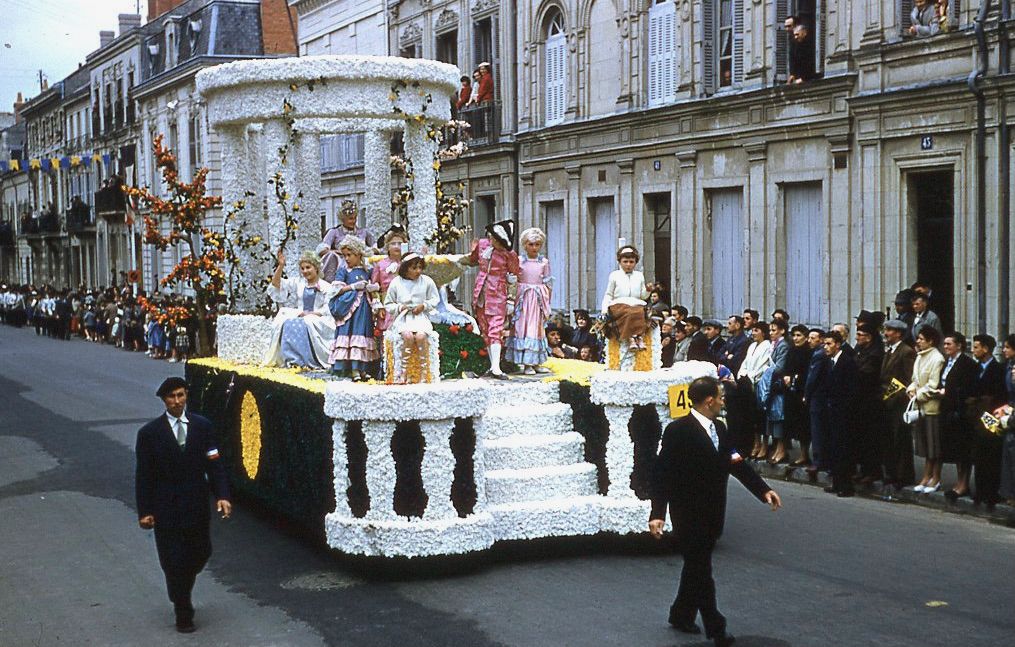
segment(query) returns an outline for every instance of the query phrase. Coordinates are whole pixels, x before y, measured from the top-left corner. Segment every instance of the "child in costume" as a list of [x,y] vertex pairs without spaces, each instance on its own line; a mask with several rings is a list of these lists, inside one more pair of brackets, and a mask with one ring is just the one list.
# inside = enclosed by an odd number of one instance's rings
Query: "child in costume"
[[434,280],[422,273],[426,265],[425,259],[415,253],[410,253],[404,257],[398,267],[398,276],[391,281],[386,294],[384,305],[390,321],[390,329],[401,336],[403,341],[402,356],[397,363],[395,382],[404,384],[406,380],[406,365],[411,355],[425,352],[428,333],[434,330],[427,314],[437,306],[440,297]]
[[508,340],[507,359],[521,367],[525,375],[550,372],[548,368],[541,366],[548,356],[548,350],[544,328],[550,313],[550,302],[552,283],[549,260],[539,253],[545,242],[545,234],[540,228],[529,228],[522,232],[520,239],[525,252],[521,257],[514,313],[512,319],[514,335]]
[[460,260],[463,264],[478,265],[479,271],[473,293],[473,312],[488,347],[488,352],[491,363],[490,375],[497,379],[508,379],[501,370],[500,363],[507,312],[508,288],[507,274],[519,275],[521,271],[517,254],[512,250],[515,226],[513,221],[505,220],[486,226],[487,238],[473,242],[470,255]]
[[646,301],[648,294],[643,273],[634,269],[640,258],[637,248],[626,244],[617,251],[617,259],[621,268],[610,273],[607,289],[602,301],[601,310],[608,313],[615,323],[619,341],[629,340],[631,349],[636,350],[644,350],[643,336],[648,330],[648,318],[646,314]]
[[374,334],[371,293],[380,289],[378,284],[370,282],[370,274],[364,265],[364,259],[367,253],[366,245],[356,236],[348,235],[338,244],[346,265],[336,273],[337,294],[330,299],[330,310],[335,320],[336,330],[329,358],[334,375],[349,376],[355,381],[367,379],[371,366],[379,357]]
[[371,233],[365,228],[357,226],[357,208],[355,203],[350,200],[343,200],[340,210],[339,217],[341,224],[328,230],[317,251],[321,258],[322,266],[321,274],[326,281],[333,282],[339,269],[344,267],[344,260],[340,249],[341,241],[348,236],[354,236],[360,239],[368,249],[373,248],[374,239]]
[[[378,246],[388,254],[374,265],[371,275],[371,281],[379,285],[379,300],[383,305],[389,285],[398,275],[400,264],[402,260],[402,245],[408,243],[408,236],[402,225],[394,224],[378,240]],[[377,329],[383,333],[389,328],[391,320],[386,309],[378,309],[375,324]]]
[[335,324],[329,309],[332,285],[320,277],[321,261],[314,252],[308,250],[301,257],[298,265],[300,276],[291,278],[282,278],[285,264],[285,254],[281,250],[277,256],[277,265],[266,292],[272,300],[280,306],[272,324],[272,340],[263,360],[264,365],[325,369],[329,368],[330,347],[335,335]]

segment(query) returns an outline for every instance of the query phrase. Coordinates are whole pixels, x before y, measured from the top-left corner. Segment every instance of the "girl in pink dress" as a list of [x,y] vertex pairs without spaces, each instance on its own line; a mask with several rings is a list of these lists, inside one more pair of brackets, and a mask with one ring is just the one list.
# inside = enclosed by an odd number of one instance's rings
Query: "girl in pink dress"
[[520,366],[524,374],[548,373],[549,369],[540,365],[548,358],[548,349],[544,330],[545,324],[550,315],[550,299],[553,280],[548,259],[539,253],[545,242],[545,234],[540,228],[529,228],[522,232],[520,239],[525,253],[521,255],[515,307],[512,319],[514,335],[508,340],[506,357],[510,361]]
[[[387,257],[382,259],[373,266],[371,277],[371,282],[379,285],[380,291],[378,302],[383,303],[390,284],[394,278],[398,276],[399,265],[403,254],[402,245],[408,243],[408,236],[404,228],[398,224],[394,224],[378,240],[378,247],[387,252]],[[375,321],[375,327],[383,333],[391,326],[391,319],[383,308],[377,311]]]

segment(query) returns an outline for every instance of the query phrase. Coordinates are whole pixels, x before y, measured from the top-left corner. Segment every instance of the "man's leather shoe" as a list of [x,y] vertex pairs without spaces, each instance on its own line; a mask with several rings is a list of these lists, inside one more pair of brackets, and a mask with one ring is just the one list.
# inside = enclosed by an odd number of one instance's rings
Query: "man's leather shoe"
[[722,635],[714,637],[713,640],[715,647],[729,647],[735,643],[735,637],[729,634],[722,634]]
[[855,493],[851,490],[842,490],[844,491],[839,491],[837,494],[838,497],[843,498],[853,497]]
[[689,634],[700,634],[702,629],[694,622],[687,623],[679,622],[671,620],[669,624],[679,631]]
[[193,633],[196,629],[196,628],[192,620],[180,620],[176,622],[176,630],[180,633]]
[[824,488],[823,487],[825,493],[834,494],[838,493],[838,489],[833,486],[828,486]]

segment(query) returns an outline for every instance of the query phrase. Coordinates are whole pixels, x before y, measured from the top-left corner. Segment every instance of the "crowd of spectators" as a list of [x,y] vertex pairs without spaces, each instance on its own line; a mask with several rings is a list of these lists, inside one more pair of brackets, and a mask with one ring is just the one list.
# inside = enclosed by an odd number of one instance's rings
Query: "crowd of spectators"
[[144,352],[154,359],[165,359],[171,362],[184,361],[194,346],[196,327],[186,316],[178,315],[171,324],[161,319],[157,312],[172,309],[179,313],[194,310],[190,297],[160,294],[148,297],[142,290],[135,295],[131,285],[93,289],[82,286],[75,290],[33,285],[12,286],[2,285],[0,289],[0,323],[16,327],[33,327],[37,335],[62,340],[80,339],[135,352]]
[[[1015,399],[1015,333],[1000,342],[986,333],[968,338],[960,332],[943,330],[940,317],[931,309],[932,293],[927,285],[917,284],[898,293],[890,320],[885,313],[862,310],[853,322],[821,327],[793,323],[785,309],[775,309],[766,323],[757,310],[749,308],[722,321],[697,317],[679,305],[671,307],[650,296],[652,316],[660,316],[664,368],[689,359],[715,363],[726,392],[726,418],[741,453],[756,460],[805,468],[815,477],[820,469],[832,477],[827,491],[842,497],[853,496],[857,484],[883,483],[888,492],[910,486],[924,494],[942,489],[942,463],[955,463],[958,477],[943,494],[952,501],[967,495],[990,508],[1003,499],[1015,506],[1015,430],[1008,431]],[[914,455],[923,459],[923,473],[916,474]]]

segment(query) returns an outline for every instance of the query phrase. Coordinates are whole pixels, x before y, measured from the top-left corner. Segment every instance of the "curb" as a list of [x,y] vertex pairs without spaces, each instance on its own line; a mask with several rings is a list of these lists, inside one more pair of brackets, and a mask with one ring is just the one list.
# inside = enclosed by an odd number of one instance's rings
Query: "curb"
[[[968,497],[962,497],[954,502],[948,500],[944,495],[944,489],[928,494],[915,492],[911,486],[898,490],[889,487],[887,492],[882,482],[878,481],[869,486],[855,484],[857,496],[892,503],[904,503],[954,514],[971,516],[996,524],[1015,528],[1015,508],[1002,503],[997,504],[992,510],[981,504],[977,505]],[[820,487],[831,486],[831,479],[827,472],[818,472],[816,478],[812,478],[804,468],[781,465],[771,465],[766,461],[748,460],[761,477]]]

